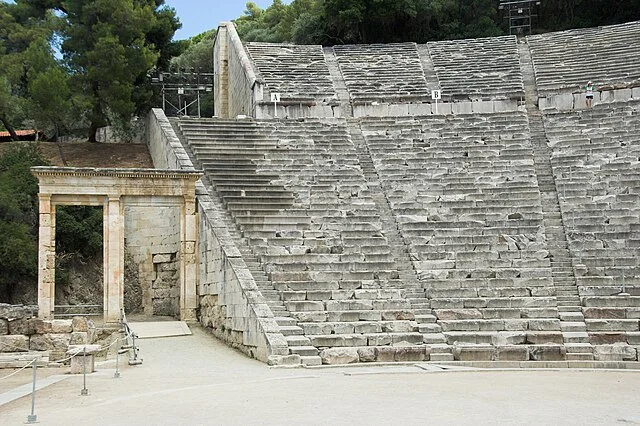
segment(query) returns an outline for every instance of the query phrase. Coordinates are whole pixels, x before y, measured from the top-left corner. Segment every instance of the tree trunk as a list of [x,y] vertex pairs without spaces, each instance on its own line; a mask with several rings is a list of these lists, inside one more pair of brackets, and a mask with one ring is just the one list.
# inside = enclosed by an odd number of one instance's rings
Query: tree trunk
[[13,141],[17,141],[19,140],[14,128],[13,127],[3,115],[1,118],[0,116],[0,122],[2,122],[3,126],[7,129]]
[[89,130],[88,141],[91,142],[96,143],[97,141],[97,132],[99,128],[99,127],[96,123],[92,121]]

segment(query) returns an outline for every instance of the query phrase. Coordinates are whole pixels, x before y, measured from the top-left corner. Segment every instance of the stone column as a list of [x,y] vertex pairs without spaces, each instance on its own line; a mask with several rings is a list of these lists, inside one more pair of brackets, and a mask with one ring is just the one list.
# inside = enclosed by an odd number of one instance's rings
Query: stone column
[[108,323],[120,322],[121,309],[124,305],[124,219],[122,202],[119,197],[109,197],[107,203],[104,207],[103,223],[104,231],[104,321]]
[[45,194],[39,194],[39,234],[38,269],[38,295],[39,317],[42,319],[52,319],[54,310],[55,284],[55,206],[51,202],[51,195]]
[[185,197],[184,205],[181,209],[181,227],[180,280],[180,312],[181,320],[191,322],[197,321],[196,312],[198,302],[197,297],[197,256],[196,251],[197,245],[198,223],[198,217],[196,208],[195,197]]

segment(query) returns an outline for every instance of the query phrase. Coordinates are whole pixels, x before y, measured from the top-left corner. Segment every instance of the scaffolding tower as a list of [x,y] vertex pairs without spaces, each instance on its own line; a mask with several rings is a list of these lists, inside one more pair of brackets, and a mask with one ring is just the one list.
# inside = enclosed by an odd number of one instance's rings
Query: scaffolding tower
[[190,116],[201,117],[201,107],[200,103],[202,94],[213,92],[213,73],[208,73],[190,68],[183,68],[175,72],[159,72],[152,76],[152,85],[161,87],[162,107],[167,116],[188,117]]
[[534,12],[535,7],[540,5],[541,1],[539,0],[500,0],[499,9],[504,10],[505,12],[505,17],[508,21],[510,34],[520,35],[531,34],[532,30],[532,19],[538,16]]

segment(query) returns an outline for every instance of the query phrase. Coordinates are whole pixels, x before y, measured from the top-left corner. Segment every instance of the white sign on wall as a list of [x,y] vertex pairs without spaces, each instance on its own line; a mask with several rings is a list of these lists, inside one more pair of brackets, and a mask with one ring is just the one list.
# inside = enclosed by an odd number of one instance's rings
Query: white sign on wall
[[280,102],[280,93],[271,93],[271,102]]
[[440,100],[441,98],[441,90],[432,90],[431,92],[432,100]]

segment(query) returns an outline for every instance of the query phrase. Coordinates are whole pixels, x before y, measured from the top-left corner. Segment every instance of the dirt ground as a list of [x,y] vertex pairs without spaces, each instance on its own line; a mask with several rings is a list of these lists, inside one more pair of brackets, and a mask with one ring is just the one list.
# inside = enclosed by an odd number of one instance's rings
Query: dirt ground
[[[37,142],[44,156],[55,166],[110,168],[154,168],[147,146],[142,144],[111,144],[80,142],[69,142],[57,144],[52,142]],[[0,154],[16,143],[12,142],[0,143]]]

